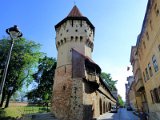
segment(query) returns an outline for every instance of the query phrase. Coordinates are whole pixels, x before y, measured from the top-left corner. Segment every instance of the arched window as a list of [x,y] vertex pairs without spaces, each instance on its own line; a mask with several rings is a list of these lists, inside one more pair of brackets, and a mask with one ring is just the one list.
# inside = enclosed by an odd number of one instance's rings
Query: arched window
[[100,99],[99,103],[100,115],[102,115],[102,100]]
[[152,60],[155,72],[157,72],[159,68],[158,69],[157,59],[156,61],[156,57],[157,56],[153,55]]
[[103,102],[103,113],[105,113],[105,102]]

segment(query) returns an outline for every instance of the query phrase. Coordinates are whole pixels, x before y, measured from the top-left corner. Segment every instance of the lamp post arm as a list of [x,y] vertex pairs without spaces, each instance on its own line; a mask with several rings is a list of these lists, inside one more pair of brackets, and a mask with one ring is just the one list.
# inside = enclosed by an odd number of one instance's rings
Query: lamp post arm
[[2,78],[0,86],[0,96],[3,92],[3,90],[6,78],[7,74],[7,72],[10,60],[12,51],[14,44],[14,40],[11,36],[11,44],[9,52],[7,58],[5,65],[5,67]]

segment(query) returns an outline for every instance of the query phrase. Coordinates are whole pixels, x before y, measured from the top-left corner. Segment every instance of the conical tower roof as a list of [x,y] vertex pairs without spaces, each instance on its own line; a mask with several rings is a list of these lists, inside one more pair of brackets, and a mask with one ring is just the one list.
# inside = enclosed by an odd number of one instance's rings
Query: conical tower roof
[[76,5],[72,8],[72,9],[68,15],[68,17],[82,17],[83,16],[79,10]]
[[67,17],[65,18],[56,25],[55,24],[55,29],[59,27],[65,22],[68,20],[82,20],[87,22],[87,23],[93,30],[94,32],[95,27],[93,25],[89,20],[88,18],[82,15],[82,14],[76,5],[71,9],[71,10]]

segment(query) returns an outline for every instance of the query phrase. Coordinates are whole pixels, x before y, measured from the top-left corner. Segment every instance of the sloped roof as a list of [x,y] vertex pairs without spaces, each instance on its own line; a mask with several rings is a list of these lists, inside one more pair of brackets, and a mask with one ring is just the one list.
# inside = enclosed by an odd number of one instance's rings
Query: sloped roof
[[91,23],[87,17],[83,16],[77,6],[75,5],[70,12],[67,17],[66,17],[56,25],[55,24],[55,29],[59,27],[65,22],[68,20],[81,20],[84,21],[82,20],[86,21],[89,26],[93,29],[93,34],[95,30],[95,28],[92,23]]
[[85,61],[88,61],[91,65],[92,63],[92,67],[93,65],[97,70],[97,72],[101,73],[101,69],[98,64],[95,63],[92,59],[87,56],[86,56],[75,49],[73,47],[72,50],[79,54],[83,57]]
[[82,17],[83,16],[76,5],[72,8],[72,9],[68,15],[68,17]]

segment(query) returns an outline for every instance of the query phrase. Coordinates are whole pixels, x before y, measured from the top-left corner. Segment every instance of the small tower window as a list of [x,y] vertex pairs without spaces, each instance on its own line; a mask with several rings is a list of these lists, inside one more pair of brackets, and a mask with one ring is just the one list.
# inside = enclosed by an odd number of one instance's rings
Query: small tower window
[[87,46],[89,40],[87,38],[86,43]]
[[61,46],[63,44],[63,40],[61,40]]
[[87,32],[86,28],[84,31]]
[[74,21],[72,19],[72,26],[73,28]]
[[83,37],[81,35],[80,37],[80,42],[84,41],[83,40]]
[[78,38],[76,35],[75,40],[76,43],[78,39]]
[[63,90],[67,89],[66,88],[66,86],[63,86]]
[[93,50],[93,43],[91,43],[91,47]]
[[66,38],[64,38],[64,43],[66,43]]
[[69,32],[69,29],[67,29],[66,32]]
[[158,17],[159,13],[159,9],[156,10],[156,14]]
[[82,19],[80,22],[80,27],[82,27]]
[[77,28],[75,31],[76,32],[78,32]]
[[60,42],[58,40],[58,46],[60,46]]
[[71,41],[73,41],[73,36],[71,36]]
[[62,36],[62,33],[59,35]]

